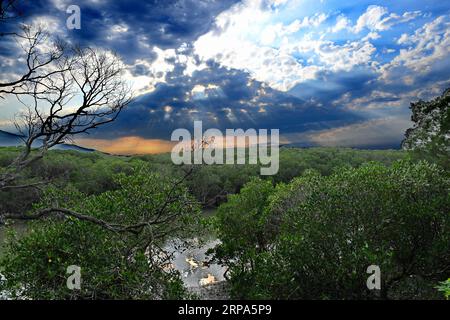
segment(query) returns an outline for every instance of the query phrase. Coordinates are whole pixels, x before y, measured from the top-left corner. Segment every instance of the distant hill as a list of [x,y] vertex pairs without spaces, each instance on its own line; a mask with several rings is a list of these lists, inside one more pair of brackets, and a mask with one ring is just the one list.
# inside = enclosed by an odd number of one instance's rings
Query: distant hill
[[7,146],[18,146],[24,143],[23,142],[21,139],[21,136],[4,131],[0,130],[0,146],[6,147]]
[[82,152],[95,152],[98,150],[87,148],[86,148],[73,144],[62,144],[58,145],[51,149],[56,150],[70,150]]
[[[347,147],[342,147],[344,148],[348,148],[362,150],[400,150],[401,148],[400,144],[398,143],[393,143],[389,144],[369,145],[363,145]],[[305,142],[303,143],[293,143],[280,145],[280,147],[285,148],[308,148],[321,147],[320,145],[309,142]]]
[[[0,147],[6,147],[19,146],[23,145],[22,136],[4,131],[0,129]],[[94,152],[97,150],[93,149],[86,148],[73,144],[61,144],[51,148],[54,150],[72,150],[82,152]],[[35,145],[38,146],[39,144]]]

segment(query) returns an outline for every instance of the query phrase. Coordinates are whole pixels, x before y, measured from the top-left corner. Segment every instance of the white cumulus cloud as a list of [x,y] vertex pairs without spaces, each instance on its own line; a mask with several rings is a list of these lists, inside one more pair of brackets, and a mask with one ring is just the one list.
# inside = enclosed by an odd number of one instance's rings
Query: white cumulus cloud
[[354,32],[357,33],[361,32],[365,28],[374,31],[382,31],[390,29],[393,25],[401,23],[407,22],[414,19],[422,13],[419,11],[406,12],[401,15],[394,13],[389,13],[388,8],[375,5],[372,5],[367,8],[366,12],[361,15],[358,19],[353,29]]

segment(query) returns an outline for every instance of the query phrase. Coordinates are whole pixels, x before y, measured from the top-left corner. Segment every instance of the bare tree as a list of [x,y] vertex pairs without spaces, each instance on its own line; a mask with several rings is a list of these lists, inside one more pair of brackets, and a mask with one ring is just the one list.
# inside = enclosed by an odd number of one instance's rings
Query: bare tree
[[[9,37],[18,43],[22,50],[25,63],[22,67],[20,75],[13,79],[0,79],[0,98],[7,95],[13,95],[24,105],[24,111],[16,118],[15,125],[17,130],[23,138],[24,147],[16,159],[0,173],[0,192],[5,190],[34,188],[46,183],[46,181],[27,181],[24,176],[24,169],[43,158],[49,149],[65,142],[80,134],[88,133],[92,130],[115,120],[123,108],[129,104],[133,94],[123,78],[124,67],[118,57],[109,52],[91,48],[71,47],[61,41],[52,41],[51,37],[41,28],[22,25],[20,32],[0,33],[0,37]],[[165,228],[183,214],[183,210],[171,211],[171,204],[178,201],[185,201],[178,191],[179,187],[193,173],[193,168],[188,168],[184,175],[169,188],[159,206],[140,220],[132,224],[122,224],[115,221],[106,221],[98,218],[87,212],[78,212],[60,205],[54,205],[32,212],[12,213],[0,212],[0,224],[6,220],[31,220],[42,219],[53,216],[62,217],[70,217],[95,224],[112,232],[142,237],[137,244],[150,248],[150,242],[161,239],[173,230]],[[7,10],[13,9],[14,1],[0,0],[0,24],[8,17]]]
[[[22,25],[19,32],[0,32],[0,37],[10,37],[16,41],[22,50],[25,63],[22,67],[20,76],[10,79],[0,79],[0,98],[13,94],[24,106],[25,111],[16,118],[15,125],[18,132],[22,135],[24,146],[18,157],[0,173],[0,190],[25,189],[39,186],[46,181],[23,182],[23,170],[44,157],[50,148],[68,141],[77,135],[85,133],[115,120],[123,108],[131,102],[132,94],[123,77],[124,67],[119,58],[112,53],[91,48],[70,47],[61,41],[52,41],[51,37],[40,27]],[[165,224],[181,213],[167,214],[168,206],[179,198],[175,191],[192,172],[191,167],[182,178],[174,183],[152,219],[145,219],[128,226],[98,219],[87,213],[81,213],[60,206],[45,208],[32,213],[14,213],[0,212],[0,224],[7,219],[32,220],[39,219],[54,215],[69,217],[93,223],[113,232],[122,233],[140,234],[149,227]],[[0,24],[10,18],[9,12],[14,9],[15,1],[0,0]]]
[[15,94],[27,110],[19,116],[15,123],[17,130],[23,135],[24,148],[20,155],[7,167],[5,172],[0,177],[0,190],[14,187],[14,183],[24,169],[34,162],[42,158],[49,149],[70,139],[75,135],[85,133],[107,123],[114,121],[120,112],[132,100],[131,92],[122,75],[123,67],[119,58],[110,52],[95,50],[91,48],[71,48],[70,54],[66,54],[50,65],[51,71],[47,72],[45,78],[40,78],[36,81],[32,80],[23,85],[25,94]]
[[114,120],[120,112],[131,100],[130,91],[122,76],[123,67],[119,58],[109,52],[85,48],[71,47],[58,39],[54,39],[40,26],[31,26],[20,23],[17,18],[21,15],[18,8],[20,0],[0,0],[0,40],[11,43],[15,42],[19,49],[18,56],[19,65],[14,75],[4,75],[0,81],[0,98],[13,94],[25,107],[25,111],[15,120],[16,129],[23,135],[24,150],[6,169],[0,170],[0,190],[33,186],[34,184],[17,185],[17,180],[24,168],[43,157],[48,149],[66,141],[77,134],[86,133],[90,130]]

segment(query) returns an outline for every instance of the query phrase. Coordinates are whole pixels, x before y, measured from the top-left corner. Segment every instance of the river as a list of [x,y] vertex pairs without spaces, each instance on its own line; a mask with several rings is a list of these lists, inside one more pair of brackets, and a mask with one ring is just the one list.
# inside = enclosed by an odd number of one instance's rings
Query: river
[[214,238],[203,239],[203,243],[199,246],[182,250],[178,249],[177,242],[176,240],[169,241],[166,246],[166,250],[173,253],[172,266],[180,272],[185,286],[188,288],[195,288],[209,284],[224,281],[224,275],[226,268],[214,263],[208,264],[209,257],[205,254],[207,250],[215,247],[220,241]]

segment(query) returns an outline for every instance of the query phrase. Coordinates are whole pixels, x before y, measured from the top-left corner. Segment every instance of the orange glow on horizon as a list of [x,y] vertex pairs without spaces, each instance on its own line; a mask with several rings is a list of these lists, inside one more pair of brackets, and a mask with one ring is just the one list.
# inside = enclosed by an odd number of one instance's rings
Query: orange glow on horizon
[[[193,145],[198,148],[202,142],[200,140],[178,141],[173,141],[158,139],[148,139],[136,136],[128,136],[115,139],[96,139],[86,138],[76,139],[75,143],[80,146],[93,149],[107,153],[118,155],[156,154],[171,152],[175,145],[181,145],[183,149],[191,149]],[[242,135],[238,137],[234,136],[230,136],[214,137],[212,140],[211,137],[204,137],[205,140],[210,148],[230,148],[234,147],[241,148],[246,148],[253,145],[270,143],[267,137],[254,135],[246,136]]]
[[92,139],[88,138],[75,140],[77,145],[88,148],[92,148],[103,152],[120,155],[147,154],[154,154],[170,152],[176,143],[175,142],[157,139],[147,139],[135,136],[130,136],[111,140],[103,139]]

